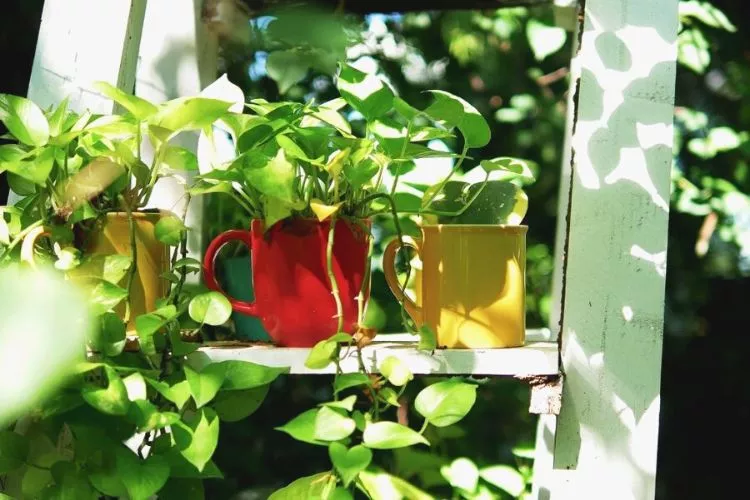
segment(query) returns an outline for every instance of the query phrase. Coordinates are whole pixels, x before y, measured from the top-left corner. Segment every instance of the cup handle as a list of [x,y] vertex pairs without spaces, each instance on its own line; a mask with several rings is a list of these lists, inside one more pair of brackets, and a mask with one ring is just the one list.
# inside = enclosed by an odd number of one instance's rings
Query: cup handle
[[257,310],[255,302],[247,302],[233,298],[222,289],[215,276],[215,263],[216,257],[223,246],[232,241],[240,241],[252,249],[251,240],[252,231],[244,230],[230,230],[220,234],[215,238],[211,242],[208,246],[203,261],[203,272],[207,287],[211,290],[219,292],[227,298],[232,306],[233,310],[243,314],[254,316],[258,316]]
[[47,227],[40,226],[35,228],[24,237],[22,241],[20,255],[21,261],[27,263],[32,269],[36,270],[37,268],[34,256],[34,247],[38,238],[51,235]]
[[[402,291],[395,269],[395,264],[396,252],[401,248],[401,242],[397,238],[388,243],[384,251],[383,258],[383,269],[386,281],[392,292],[399,301],[403,302],[405,308],[407,312],[417,325],[420,328],[423,321],[423,312],[422,308],[418,306],[407,296]],[[417,241],[410,237],[404,235],[403,239],[404,245],[414,248],[421,255],[421,242]]]

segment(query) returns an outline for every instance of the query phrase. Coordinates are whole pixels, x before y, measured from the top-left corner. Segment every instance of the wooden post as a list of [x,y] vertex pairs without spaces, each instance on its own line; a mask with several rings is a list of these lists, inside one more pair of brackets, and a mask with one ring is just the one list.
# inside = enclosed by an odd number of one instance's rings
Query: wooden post
[[670,179],[673,133],[672,125],[678,16],[678,0],[585,0],[580,7],[579,45],[572,63],[572,104],[570,170],[567,211],[560,214],[566,223],[562,241],[563,265],[560,281],[560,326],[562,367],[565,377],[561,412],[556,423],[545,416],[538,441],[554,444],[554,458],[542,454],[535,470],[535,497],[542,499],[645,499],[654,497],[658,435],[661,357]]
[[135,69],[147,0],[45,0],[40,29],[27,96],[41,106],[46,107],[59,103],[65,97],[70,96],[70,107],[80,111],[87,109],[96,113],[108,113],[113,111],[112,102],[89,90],[90,82],[102,80],[131,93],[135,80]]

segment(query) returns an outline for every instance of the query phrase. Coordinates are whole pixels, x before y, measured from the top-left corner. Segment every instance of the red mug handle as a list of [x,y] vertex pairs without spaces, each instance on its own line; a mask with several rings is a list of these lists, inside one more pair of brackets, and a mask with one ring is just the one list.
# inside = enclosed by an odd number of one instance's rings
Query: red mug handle
[[240,241],[252,249],[251,240],[252,232],[247,230],[230,230],[220,234],[215,238],[211,242],[208,246],[203,261],[203,271],[206,284],[210,290],[218,292],[225,296],[230,302],[234,311],[244,314],[253,316],[257,316],[256,305],[254,302],[247,302],[233,298],[222,289],[215,276],[215,263],[216,257],[223,246],[232,241]]

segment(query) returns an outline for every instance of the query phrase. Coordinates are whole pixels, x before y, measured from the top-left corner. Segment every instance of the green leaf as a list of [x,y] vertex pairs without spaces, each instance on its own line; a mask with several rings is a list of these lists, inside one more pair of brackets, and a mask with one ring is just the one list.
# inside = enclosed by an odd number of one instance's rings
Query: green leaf
[[358,487],[367,494],[369,498],[384,499],[432,500],[435,500],[434,497],[426,493],[410,483],[400,478],[381,471],[376,472],[372,471],[362,471],[359,475]]
[[191,171],[198,171],[198,161],[197,157],[193,152],[181,147],[169,145],[166,149],[162,158],[162,165],[174,170]]
[[473,384],[468,384],[455,379],[451,379],[433,384],[422,390],[415,399],[415,409],[431,424],[437,427],[444,427],[460,421],[471,409],[476,399],[477,386]]
[[217,120],[226,115],[232,103],[220,100],[200,97],[183,97],[169,101],[161,106],[157,114],[151,118],[152,124],[175,132],[187,130],[199,130],[211,125]]
[[319,341],[311,350],[305,362],[305,366],[310,369],[322,369],[327,367],[335,358],[338,346],[339,345],[335,342],[328,339],[327,340]]
[[400,97],[395,97],[393,103],[395,110],[401,115],[408,120],[411,121],[422,113],[421,111],[415,108],[408,103]]
[[389,356],[384,359],[379,368],[380,373],[387,378],[390,383],[398,387],[403,386],[413,379],[413,375],[409,367],[398,358],[394,356]]
[[121,448],[116,451],[116,467],[117,473],[132,500],[146,500],[159,491],[166,483],[169,477],[170,468],[165,459],[157,455],[153,455],[145,460],[140,460],[131,450]]
[[531,17],[526,25],[526,35],[532,50],[537,61],[542,61],[548,56],[558,51],[564,46],[566,39],[566,33],[564,29],[556,26],[549,26]]
[[184,367],[185,376],[189,385],[191,394],[198,408],[200,408],[208,403],[215,397],[225,380],[225,368],[222,363],[211,363],[202,368],[199,373],[186,365]]
[[486,173],[498,172],[492,177],[492,180],[503,180],[507,181],[519,179],[525,183],[533,182],[535,179],[531,166],[533,162],[523,159],[508,157],[499,157],[489,160],[484,160],[480,162],[482,168]]
[[144,120],[155,114],[158,109],[155,105],[139,97],[126,93],[106,82],[103,81],[93,82],[93,87],[101,93],[123,107],[138,120]]
[[177,311],[175,305],[169,305],[158,309],[154,312],[138,316],[135,321],[136,327],[136,331],[139,337],[140,346],[143,352],[149,355],[153,355],[157,352],[154,340],[154,335],[160,331],[171,320],[176,316]]
[[[351,126],[344,116],[336,110],[322,106],[311,113],[311,116],[333,127],[346,136],[351,135]],[[305,124],[305,119],[302,120],[301,126]]]
[[327,500],[354,500],[352,493],[348,490],[342,487],[336,487],[333,491],[327,498]]
[[222,389],[227,390],[239,390],[252,389],[268,385],[275,380],[278,376],[289,372],[289,367],[270,367],[257,364],[250,362],[234,360],[230,360],[218,363],[224,367],[225,373]]
[[68,116],[73,117],[72,112],[69,116],[68,112],[69,98],[65,97],[59,104],[52,113],[48,113],[49,131],[51,136],[57,136],[64,131],[64,125]]
[[505,491],[513,497],[520,497],[524,492],[526,488],[526,482],[520,472],[512,467],[505,465],[495,465],[493,466],[485,467],[479,470],[479,474],[482,479],[495,486]]
[[212,406],[221,420],[228,422],[234,422],[242,420],[256,411],[260,406],[264,400],[269,390],[269,385],[262,386],[243,390],[220,391],[217,395]]
[[342,443],[335,442],[330,444],[329,449],[329,456],[332,463],[338,472],[342,480],[344,487],[348,487],[351,482],[364,470],[368,467],[372,460],[373,455],[370,449],[360,444],[349,449]]
[[361,113],[369,122],[382,116],[392,109],[394,97],[393,91],[377,76],[364,73],[349,65],[343,64],[340,69],[337,79],[337,87],[341,95],[353,108]]
[[380,389],[378,396],[379,398],[387,403],[396,407],[400,407],[400,404],[398,400],[398,395],[391,387],[385,387]]
[[232,309],[231,303],[222,293],[211,291],[195,296],[190,302],[188,311],[191,318],[198,323],[203,323],[216,326],[224,324],[231,317]]
[[191,396],[190,386],[187,380],[181,380],[170,384],[168,381],[158,381],[147,377],[145,381],[167,399],[175,404],[178,409],[182,409],[185,404]]
[[180,419],[180,415],[173,412],[160,412],[156,406],[147,400],[141,399],[133,402],[130,406],[128,413],[128,418],[136,425],[138,432],[146,432],[167,427],[177,423]]
[[419,337],[418,350],[425,351],[434,351],[437,346],[437,338],[435,332],[429,326],[425,324],[420,328],[418,333]]
[[[289,205],[296,205],[297,199],[294,187],[296,180],[297,168],[286,159],[284,149],[280,148],[275,157],[271,158],[256,154],[251,155],[257,163],[243,169],[243,173],[248,184],[265,195],[280,200]],[[251,157],[246,154],[247,159]]]
[[173,357],[182,357],[194,352],[201,346],[196,342],[186,342],[182,340],[182,336],[178,330],[174,329],[170,329],[168,333],[171,345],[171,349]]
[[176,269],[184,268],[191,271],[201,271],[201,262],[194,258],[187,257],[183,258],[177,260],[172,267]]
[[328,500],[330,492],[335,488],[336,478],[331,472],[325,472],[297,479],[285,487],[276,491],[269,496],[267,500]]
[[383,422],[368,423],[363,433],[363,444],[369,448],[378,449],[388,449],[405,447],[420,443],[429,445],[429,442],[422,435],[408,427],[394,422],[382,421]]
[[102,388],[97,386],[88,385],[81,389],[81,394],[84,400],[91,406],[101,412],[110,415],[123,415],[127,414],[130,403],[126,387],[122,380],[115,370],[108,365],[104,365],[104,369],[108,384],[106,388]]
[[212,457],[218,443],[220,421],[214,410],[207,408],[201,408],[191,420],[175,424],[172,428],[174,439],[182,455],[201,472]]
[[382,168],[376,162],[371,159],[367,158],[357,162],[348,162],[344,165],[343,172],[347,180],[354,190],[359,189],[371,181],[380,170]]
[[293,86],[304,79],[308,73],[309,65],[307,57],[303,54],[294,50],[276,50],[269,54],[266,61],[266,69],[269,77],[276,81],[279,87],[279,93],[283,95]]
[[143,400],[147,400],[147,391],[145,379],[142,374],[138,372],[135,372],[122,379],[125,386],[130,401]]
[[355,430],[356,425],[353,419],[342,415],[337,411],[326,406],[322,406],[318,411],[315,419],[314,430],[314,439],[325,441],[336,441],[348,437]]
[[679,1],[679,15],[681,19],[692,17],[711,27],[722,29],[732,33],[736,32],[736,28],[729,20],[723,12],[709,2],[703,1],[689,0],[691,1]]
[[49,124],[42,110],[33,102],[26,98],[8,94],[0,94],[0,119],[5,125],[9,131],[19,142],[31,146],[44,146],[49,141]]
[[77,500],[81,498],[91,498],[93,494],[92,489],[87,478],[83,473],[77,469],[76,465],[67,461],[60,461],[52,465],[50,469],[51,474],[55,482],[54,486],[49,487],[41,493],[42,498],[52,498],[62,500]]
[[188,229],[179,218],[172,216],[161,217],[156,224],[154,230],[155,237],[164,244],[175,246],[180,244],[184,232]]
[[678,54],[677,58],[678,62],[699,74],[703,74],[710,64],[711,58],[709,44],[702,32],[698,29],[694,28],[688,28],[679,33],[678,38]]
[[339,408],[344,409],[350,412],[352,411],[357,399],[357,395],[350,395],[342,400],[332,401],[322,403],[318,406],[325,406],[331,408]]
[[26,461],[29,454],[29,441],[26,437],[9,430],[0,430],[0,475],[5,474],[14,470],[23,465]]
[[441,467],[440,472],[443,477],[454,487],[469,492],[473,492],[477,489],[479,478],[479,472],[475,463],[467,458],[458,458],[449,465]]
[[444,122],[447,126],[458,128],[465,140],[465,146],[470,149],[484,146],[489,143],[491,135],[489,126],[478,110],[462,98],[444,91],[432,90],[431,93],[436,100],[425,110],[426,114],[436,120]]
[[0,163],[0,171],[5,170],[38,185],[45,185],[54,164],[54,149],[49,148],[45,148],[38,154],[29,156],[27,155],[20,159],[3,163]]
[[110,254],[103,257],[101,278],[113,284],[118,284],[125,276],[130,269],[132,263],[132,259],[130,255]]
[[181,478],[171,477],[159,492],[158,498],[161,500],[205,500],[205,495],[203,481],[199,479],[189,478]]
[[362,373],[352,373],[348,374],[338,375],[334,381],[334,391],[337,393],[349,388],[362,385],[367,385],[368,387],[371,383],[370,378],[366,375]]
[[94,348],[107,356],[112,357],[117,356],[121,354],[126,344],[126,329],[124,323],[116,313],[106,313],[100,317],[100,328],[99,333],[94,342]]
[[321,445],[326,445],[328,443],[315,439],[315,431],[316,421],[319,409],[311,409],[294,418],[282,426],[275,429],[287,433],[294,439],[312,444]]

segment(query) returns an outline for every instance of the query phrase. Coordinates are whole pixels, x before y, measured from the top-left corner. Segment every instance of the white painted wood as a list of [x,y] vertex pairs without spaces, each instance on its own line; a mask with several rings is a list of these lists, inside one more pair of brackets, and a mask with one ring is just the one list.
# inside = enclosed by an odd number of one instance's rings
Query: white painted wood
[[[70,109],[81,112],[87,109],[95,113],[111,113],[114,109],[114,104],[91,89],[91,83],[95,81],[105,81],[128,92],[132,92],[135,80],[135,70],[147,0],[45,0],[27,96],[43,108],[58,104],[68,96]],[[10,190],[8,204],[14,204],[21,198]]]
[[535,475],[535,499],[646,499],[654,497],[658,434],[662,337],[672,136],[672,128],[678,11],[677,0],[587,0],[582,3],[584,11],[581,42],[571,67],[575,90],[572,138],[569,217],[565,233],[567,252],[561,280],[561,313],[562,367],[565,379],[561,412],[555,425],[553,417],[543,417],[539,442],[549,445],[554,438],[554,459],[542,454]]
[[[217,78],[217,43],[215,38],[206,28],[201,20],[202,0],[157,0],[148,3],[143,31],[135,89],[136,95],[157,103],[183,96],[195,95]],[[186,174],[176,178],[162,178],[156,185],[148,206],[172,211],[181,217],[185,209],[185,186],[192,181],[192,176]],[[187,225],[196,230],[188,232],[188,252],[192,257],[199,258],[203,246],[201,240],[202,199],[198,197],[190,202],[186,219]],[[197,133],[182,133],[174,142],[195,152],[197,145]],[[144,156],[150,160],[153,152],[144,144]],[[200,278],[195,275],[189,275],[188,279],[195,282]]]
[[[441,375],[462,374],[509,376],[558,375],[558,344],[548,342],[530,341],[525,347],[500,349],[438,349],[433,354],[416,350],[418,337],[410,335],[381,335],[376,337],[372,344],[363,349],[364,364],[372,372],[388,356],[396,356],[407,364],[413,373]],[[290,367],[291,374],[331,374],[335,372],[334,365],[318,370],[308,369],[304,364],[310,351],[310,348],[281,348],[270,346],[239,347],[231,346],[201,347],[200,351],[213,361],[237,360],[248,361],[267,366]],[[349,352],[342,352],[341,367],[345,373],[358,372],[356,350],[350,348]],[[529,340],[543,336],[544,332],[529,331]]]
[[85,109],[98,113],[108,113],[114,111],[112,102],[90,90],[90,84],[95,81],[105,81],[131,93],[134,83],[136,58],[138,51],[146,4],[146,0],[45,0],[28,92],[28,97],[44,108],[58,103],[69,95],[71,108],[81,111]]

